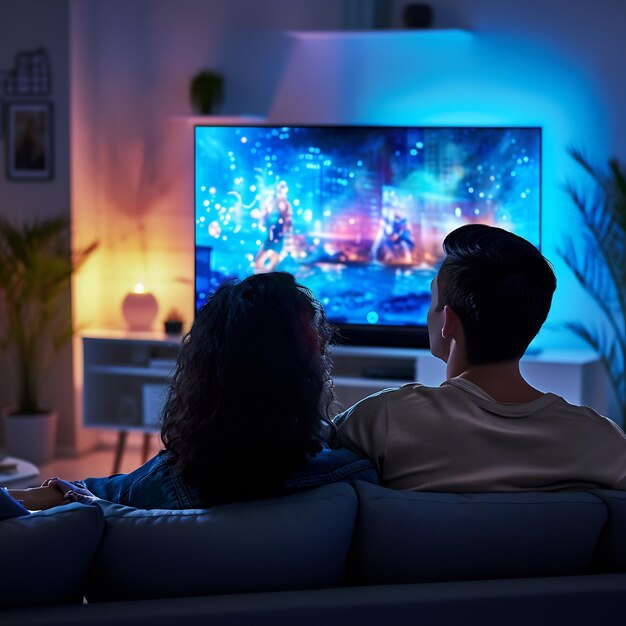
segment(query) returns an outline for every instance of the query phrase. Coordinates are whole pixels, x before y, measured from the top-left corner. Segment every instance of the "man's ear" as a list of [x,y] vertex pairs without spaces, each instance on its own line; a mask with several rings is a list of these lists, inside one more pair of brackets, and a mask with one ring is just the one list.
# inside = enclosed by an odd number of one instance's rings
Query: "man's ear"
[[461,323],[460,319],[454,310],[449,305],[445,305],[443,311],[443,318],[442,337],[447,338],[451,337],[458,333],[461,328]]

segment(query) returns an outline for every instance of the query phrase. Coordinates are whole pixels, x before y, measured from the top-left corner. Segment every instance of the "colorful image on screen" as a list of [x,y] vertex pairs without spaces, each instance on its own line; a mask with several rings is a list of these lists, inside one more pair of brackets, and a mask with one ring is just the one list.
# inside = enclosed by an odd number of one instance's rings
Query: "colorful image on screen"
[[541,167],[541,129],[464,127],[445,128],[339,127],[196,126],[195,133],[195,186],[196,308],[224,281],[273,270],[290,272],[324,304],[328,318],[334,323],[391,326],[424,326],[430,299],[430,284],[443,257],[441,243],[446,234],[460,225],[476,222],[499,226],[540,245]]

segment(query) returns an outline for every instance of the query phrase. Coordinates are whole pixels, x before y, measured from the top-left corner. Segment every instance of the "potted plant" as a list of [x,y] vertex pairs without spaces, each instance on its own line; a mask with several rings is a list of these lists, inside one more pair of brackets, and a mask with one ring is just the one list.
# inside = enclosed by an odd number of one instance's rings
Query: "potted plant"
[[575,246],[571,237],[566,240],[565,246],[560,252],[560,256],[571,270],[578,282],[594,300],[602,314],[602,321],[592,327],[576,321],[567,324],[568,328],[584,340],[600,357],[615,393],[622,419],[626,424],[626,174],[615,159],[609,160],[607,169],[594,166],[579,150],[571,149],[570,154],[591,178],[592,186],[591,193],[585,194],[579,186],[569,182],[567,190],[581,218],[583,246]]
[[216,108],[222,103],[224,79],[220,74],[210,70],[202,70],[193,76],[190,86],[190,98],[193,109],[200,114],[207,115],[213,113]]
[[63,217],[41,219],[17,225],[0,216],[0,347],[7,351],[17,378],[16,405],[3,411],[5,434],[5,447],[8,454],[38,463],[47,462],[53,455],[56,431],[56,411],[43,407],[40,398],[40,386],[48,360],[72,335],[71,311],[67,300],[72,274],[78,269],[97,246],[95,242],[83,249],[71,251],[69,220]]
[[169,335],[181,335],[183,328],[183,318],[177,309],[173,308],[169,310],[169,311],[164,321],[164,332]]

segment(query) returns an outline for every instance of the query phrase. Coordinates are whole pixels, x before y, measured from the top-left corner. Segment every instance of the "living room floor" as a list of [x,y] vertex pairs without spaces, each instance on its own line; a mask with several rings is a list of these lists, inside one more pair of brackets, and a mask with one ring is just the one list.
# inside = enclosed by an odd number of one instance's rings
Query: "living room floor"
[[[107,476],[112,473],[115,451],[115,443],[113,439],[107,438],[100,446],[76,458],[58,458],[40,467],[40,475],[32,485],[39,484],[48,478],[56,476],[68,480],[77,480],[92,477]],[[141,437],[137,435],[129,435],[119,472],[124,473],[131,472],[142,464],[141,451]],[[151,440],[148,458],[152,457],[161,447],[159,438],[156,434]]]

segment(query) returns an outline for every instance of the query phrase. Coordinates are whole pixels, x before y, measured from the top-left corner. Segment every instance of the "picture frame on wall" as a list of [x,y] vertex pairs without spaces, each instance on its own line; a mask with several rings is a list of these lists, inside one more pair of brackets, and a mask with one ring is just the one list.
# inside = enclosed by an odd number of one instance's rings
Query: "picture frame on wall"
[[23,181],[41,181],[53,179],[53,110],[51,102],[13,102],[5,100],[4,104],[6,159],[6,171],[8,180]]

